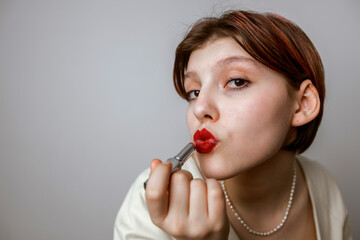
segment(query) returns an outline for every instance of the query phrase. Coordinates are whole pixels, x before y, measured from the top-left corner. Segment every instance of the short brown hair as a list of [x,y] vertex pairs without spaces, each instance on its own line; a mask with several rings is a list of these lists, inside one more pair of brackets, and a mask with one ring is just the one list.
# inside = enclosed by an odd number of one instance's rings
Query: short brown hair
[[320,99],[320,111],[317,117],[310,122],[297,128],[297,138],[284,149],[300,153],[304,152],[311,144],[315,137],[322,118],[323,112],[325,94],[324,73],[323,67],[320,56],[311,41],[303,31],[295,24],[283,17],[272,13],[267,13],[263,14],[250,11],[237,10],[226,12],[221,17],[209,17],[201,19],[195,23],[182,41],[177,47],[176,52],[173,73],[173,79],[176,90],[180,96],[186,99],[186,93],[184,87],[184,77],[189,59],[192,52],[198,49],[208,42],[215,39],[223,37],[231,37],[248,53],[255,59],[271,69],[284,75],[288,84],[295,89],[299,89],[301,82],[307,79],[310,79],[318,91]]

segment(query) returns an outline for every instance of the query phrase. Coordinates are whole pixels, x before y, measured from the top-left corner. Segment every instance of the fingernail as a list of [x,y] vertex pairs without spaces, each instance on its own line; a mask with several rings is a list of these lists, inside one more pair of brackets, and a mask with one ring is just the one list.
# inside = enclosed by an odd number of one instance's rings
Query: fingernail
[[167,161],[164,161],[163,164],[170,165],[171,165],[171,162]]

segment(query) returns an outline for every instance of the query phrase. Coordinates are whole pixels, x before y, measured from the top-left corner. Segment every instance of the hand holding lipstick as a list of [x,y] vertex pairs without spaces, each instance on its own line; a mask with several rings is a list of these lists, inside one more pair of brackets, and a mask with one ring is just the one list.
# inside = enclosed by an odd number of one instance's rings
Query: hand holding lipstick
[[179,170],[171,174],[171,163],[167,161],[163,162],[155,158],[151,164],[151,171],[145,194],[147,206],[152,220],[154,224],[170,235],[178,239],[222,239],[227,239],[229,231],[229,224],[227,216],[223,192],[219,183],[214,179],[207,179],[206,181],[199,179],[194,179],[189,171]]

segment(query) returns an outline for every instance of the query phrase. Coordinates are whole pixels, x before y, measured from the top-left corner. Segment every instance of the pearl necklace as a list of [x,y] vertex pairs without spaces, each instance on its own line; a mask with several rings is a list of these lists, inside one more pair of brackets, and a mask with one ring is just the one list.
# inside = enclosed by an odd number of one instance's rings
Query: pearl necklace
[[262,232],[256,231],[249,227],[241,217],[233,206],[231,202],[231,200],[226,190],[225,185],[223,181],[220,181],[225,197],[227,203],[237,219],[238,219],[245,229],[252,234],[260,236],[267,236],[272,234],[276,232],[280,229],[282,228],[286,221],[292,205],[293,196],[295,191],[296,181],[296,166],[294,161],[294,168],[293,166],[294,171],[292,185],[290,193],[290,197],[288,203],[285,213],[285,214],[281,222],[281,223],[271,230],[266,232]]

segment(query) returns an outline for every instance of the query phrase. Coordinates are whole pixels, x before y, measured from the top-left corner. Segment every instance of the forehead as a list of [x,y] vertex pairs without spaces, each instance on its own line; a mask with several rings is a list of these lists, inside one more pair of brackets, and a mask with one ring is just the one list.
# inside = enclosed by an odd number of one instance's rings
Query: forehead
[[214,40],[207,43],[200,48],[192,52],[189,59],[185,76],[185,78],[191,75],[200,71],[207,70],[215,71],[219,68],[232,64],[239,64],[248,65],[256,68],[260,68],[262,64],[261,64],[252,57],[233,39],[229,37]]
[[192,81],[190,79],[197,81],[202,78],[213,74],[228,68],[231,70],[238,69],[235,71],[240,71],[257,78],[258,79],[266,79],[269,83],[269,79],[281,79],[281,81],[287,85],[290,94],[292,93],[291,88],[286,77],[279,73],[267,67],[255,59],[240,46],[235,40],[230,37],[223,38],[220,38],[209,42],[200,48],[192,52],[190,56],[184,78],[183,86]]

